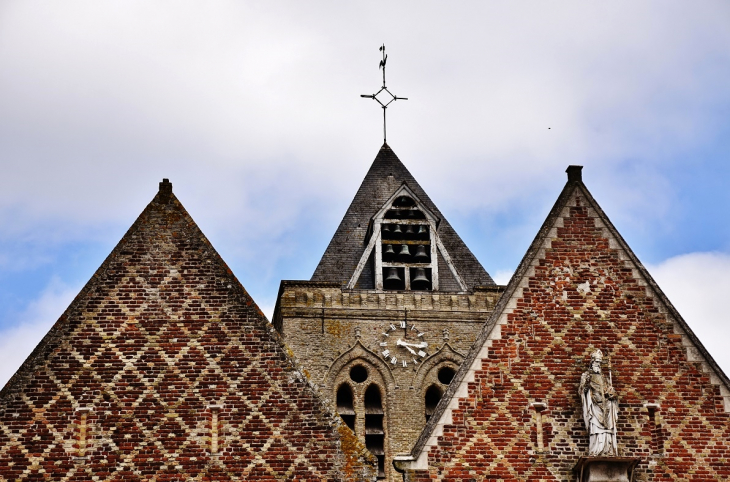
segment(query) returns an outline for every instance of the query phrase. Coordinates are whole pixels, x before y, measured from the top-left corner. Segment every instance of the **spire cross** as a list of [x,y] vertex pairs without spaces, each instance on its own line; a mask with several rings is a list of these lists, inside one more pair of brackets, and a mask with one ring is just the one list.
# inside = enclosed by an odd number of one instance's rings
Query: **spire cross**
[[[374,94],[370,95],[361,95],[361,97],[374,99],[380,104],[383,110],[383,120],[384,142],[385,143],[387,139],[386,132],[386,109],[391,103],[397,100],[409,100],[406,98],[398,97],[389,91],[386,86],[385,69],[387,60],[387,56],[385,52],[385,47],[384,44],[378,49],[382,52],[382,60],[380,61],[379,68],[381,68],[383,73],[383,83],[381,89]],[[383,92],[387,93],[382,96],[385,99],[381,100],[378,96]]]

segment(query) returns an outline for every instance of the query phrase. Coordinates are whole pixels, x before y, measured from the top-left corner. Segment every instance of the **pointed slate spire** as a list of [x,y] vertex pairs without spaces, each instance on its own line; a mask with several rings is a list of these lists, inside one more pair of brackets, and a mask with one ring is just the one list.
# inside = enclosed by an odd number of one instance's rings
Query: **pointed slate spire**
[[76,478],[114,480],[184,479],[239,480],[264,479],[373,480],[376,462],[324,402],[290,357],[278,335],[173,193],[171,184],[165,178],[157,194],[59,320],[0,393],[0,480],[11,480],[42,475],[56,481],[75,473]]
[[[494,281],[471,252],[408,170],[388,145],[384,144],[378,153],[312,276],[311,281],[340,283],[346,285],[355,272],[366,246],[366,239],[372,217],[382,208],[384,203],[405,183],[424,204],[432,212],[440,219],[437,233],[450,257],[455,269],[470,291],[477,286],[495,285]],[[442,260],[438,261],[443,278],[441,291],[459,291],[454,283],[449,283],[449,271],[445,265],[441,267]],[[359,287],[368,288],[373,275],[364,270]]]

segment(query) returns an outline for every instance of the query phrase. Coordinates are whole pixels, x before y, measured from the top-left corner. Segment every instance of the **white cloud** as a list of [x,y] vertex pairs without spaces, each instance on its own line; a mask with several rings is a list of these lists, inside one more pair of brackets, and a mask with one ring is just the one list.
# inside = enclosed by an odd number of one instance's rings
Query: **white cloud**
[[80,290],[79,286],[73,287],[65,284],[57,278],[53,278],[39,298],[29,303],[25,311],[17,319],[19,323],[0,331],[0,387],[4,386],[54,324]]
[[492,276],[493,280],[499,285],[507,285],[514,274],[514,270],[498,270]]
[[[389,142],[445,214],[503,213],[516,204],[535,206],[553,199],[565,179],[561,172],[568,163],[586,165],[586,179],[616,220],[649,230],[677,205],[677,190],[666,181],[667,153],[704,143],[718,134],[713,115],[730,102],[730,84],[720,82],[730,61],[727,2],[613,2],[598,6],[581,2],[508,4],[469,1],[454,9],[439,2],[349,3],[277,1],[258,4],[221,1],[212,6],[191,2],[74,2],[38,7],[33,1],[5,3],[0,20],[0,166],[0,238],[66,243],[108,232],[123,232],[153,195],[158,181],[169,176],[180,199],[231,264],[239,259],[266,277],[290,251],[317,258],[303,233],[312,224],[332,231],[380,146],[380,108],[358,95],[373,92],[380,84],[378,45],[385,41],[389,52],[388,83],[395,93],[410,98],[389,108]],[[48,251],[41,246],[26,255],[0,247],[0,266],[16,269],[48,262]],[[500,222],[500,236],[520,221]]]
[[266,304],[259,305],[259,307],[263,313],[267,318],[270,322],[273,322],[273,315],[275,307],[275,304],[268,303]]
[[[680,164],[716,173],[718,165],[696,161],[721,138],[727,120],[721,115],[730,103],[730,53],[729,4],[723,0],[694,3],[678,0],[587,2],[462,2],[457,9],[442,2],[232,2],[141,1],[115,2],[71,1],[51,5],[29,1],[4,2],[0,8],[0,141],[0,270],[29,272],[35,266],[52,263],[64,244],[92,239],[114,244],[152,197],[161,178],[170,177],[178,196],[254,297],[270,314],[279,278],[308,277],[381,143],[381,112],[372,101],[359,98],[380,86],[378,46],[384,41],[388,49],[388,84],[395,93],[410,98],[388,110],[389,143],[449,219],[499,218],[472,227],[471,240],[502,239],[502,248],[489,253],[474,245],[488,271],[517,265],[505,260],[504,245],[527,246],[565,180],[562,170],[569,164],[584,164],[586,182],[614,221],[665,246],[673,241],[655,229],[693,201],[689,188],[666,173]],[[702,206],[709,219],[727,226],[720,201]],[[498,272],[495,279],[507,283],[508,272]],[[714,239],[704,249],[723,249]]]
[[[7,8],[0,24],[0,107],[4,113],[5,161],[14,165],[0,181],[0,207],[20,203],[30,217],[50,214],[81,221],[123,216],[130,204],[150,197],[146,188],[166,174],[178,185],[198,185],[207,215],[221,209],[240,218],[254,217],[249,204],[233,195],[244,179],[271,188],[288,173],[301,182],[285,199],[271,199],[271,205],[314,198],[324,190],[346,198],[353,190],[340,188],[334,179],[352,188],[354,167],[369,164],[379,144],[380,110],[357,95],[378,89],[377,46],[385,40],[391,54],[388,64],[391,88],[411,100],[390,109],[391,144],[409,165],[419,167],[421,182],[474,208],[504,206],[532,186],[544,186],[544,175],[577,160],[613,172],[615,160],[629,155],[641,158],[652,176],[662,176],[655,164],[658,153],[707,139],[714,131],[701,107],[728,100],[730,89],[719,83],[721,66],[730,62],[723,2],[699,6],[676,2],[616,2],[599,7],[575,2],[514,6],[476,2],[454,9],[435,2],[377,3],[373,5],[283,2],[254,5],[220,1],[215,7],[189,2],[129,2],[122,4],[70,2],[39,15],[37,8],[18,2]],[[655,206],[665,191],[656,188],[641,199],[643,206]],[[225,204],[221,192],[233,197]]]
[[655,265],[648,265],[647,269],[666,295],[726,374],[730,376],[730,352],[727,348],[727,342],[730,338],[730,319],[725,302],[730,291],[730,254],[715,252],[696,252],[673,257]]

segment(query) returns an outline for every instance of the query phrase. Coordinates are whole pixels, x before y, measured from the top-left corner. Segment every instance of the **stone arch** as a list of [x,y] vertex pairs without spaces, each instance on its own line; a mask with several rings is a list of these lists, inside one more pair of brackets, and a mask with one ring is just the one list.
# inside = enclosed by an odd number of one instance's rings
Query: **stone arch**
[[437,404],[446,391],[448,385],[441,382],[438,376],[439,371],[443,368],[449,368],[455,373],[465,358],[455,350],[446,342],[440,350],[423,363],[422,363],[412,381],[412,387],[415,388],[415,393],[418,400],[416,404],[417,410],[423,414],[425,423],[433,413]]
[[464,359],[464,356],[455,350],[451,346],[447,341],[439,350],[420,365],[412,380],[411,385],[420,392],[423,391],[425,380],[429,374],[433,371],[433,369],[447,362],[454,364],[456,369],[460,366]]
[[392,394],[395,387],[395,380],[387,364],[376,354],[367,348],[358,340],[351,348],[339,356],[331,365],[324,379],[324,386],[330,391],[335,389],[334,384],[343,369],[348,368],[352,365],[355,360],[362,360],[378,372],[383,381],[386,394],[388,397]]
[[[378,479],[391,477],[392,468],[383,462],[390,457],[390,451],[388,434],[390,430],[391,419],[389,413],[395,388],[395,380],[387,364],[378,355],[364,347],[359,340],[350,349],[338,357],[332,364],[324,380],[324,387],[336,400],[339,391],[344,385],[348,386],[353,396],[354,414],[351,423],[354,427],[355,436],[378,458]],[[380,403],[380,412],[366,409],[366,394],[373,389],[377,390]],[[366,378],[352,377],[352,369],[356,367],[363,367],[367,372]],[[382,427],[383,433],[373,436],[372,428]],[[370,435],[365,427],[370,423]]]

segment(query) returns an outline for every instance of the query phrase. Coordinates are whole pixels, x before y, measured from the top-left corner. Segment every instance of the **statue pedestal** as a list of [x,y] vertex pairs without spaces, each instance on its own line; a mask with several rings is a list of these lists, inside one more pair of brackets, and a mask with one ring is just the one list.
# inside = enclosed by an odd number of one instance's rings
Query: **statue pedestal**
[[641,460],[637,458],[617,457],[581,457],[573,469],[577,476],[577,482],[633,482],[635,468]]

